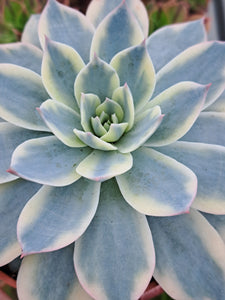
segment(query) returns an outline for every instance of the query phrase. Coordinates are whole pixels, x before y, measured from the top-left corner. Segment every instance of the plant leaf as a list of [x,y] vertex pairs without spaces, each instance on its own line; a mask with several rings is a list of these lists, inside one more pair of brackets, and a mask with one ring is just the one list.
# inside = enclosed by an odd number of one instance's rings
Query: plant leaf
[[27,255],[33,253],[53,251],[64,247],[73,242],[82,235],[90,223],[96,211],[99,199],[100,188],[100,184],[92,181],[81,178],[80,180],[66,187],[53,187],[45,186],[37,193],[33,196],[24,208],[19,218],[17,231],[18,233],[18,239],[22,247],[23,255]]
[[225,243],[225,215],[217,215],[205,213],[202,213],[202,214],[207,220],[216,230],[219,234],[220,236],[223,240]]
[[225,112],[225,90],[217,99],[213,104],[207,107],[204,111],[205,113],[205,111],[218,112]]
[[127,6],[124,1],[107,15],[99,25],[96,30],[94,34],[91,46],[90,57],[93,58],[95,53],[102,59],[107,62],[111,60],[115,54],[122,50],[135,45],[143,41],[144,37],[142,30],[134,16]]
[[84,148],[76,149],[78,148],[71,148],[66,146],[54,136],[47,137],[32,139],[25,142],[17,147],[12,156],[11,166],[10,168],[12,173],[29,180],[44,184],[55,186],[65,186],[77,181],[80,177],[75,171],[76,165],[90,153],[90,149]]
[[188,211],[193,201],[197,191],[197,179],[194,173],[190,169],[171,158],[154,150],[143,147],[132,153],[134,161],[133,161],[133,168],[126,173],[116,177],[122,194],[126,201],[135,209],[141,213],[149,215],[162,216],[166,216],[178,214]]
[[147,48],[150,56],[153,62],[156,72],[157,72],[165,65],[171,60],[183,51],[189,47],[202,42],[206,41],[207,38],[204,23],[204,18],[201,19],[187,22],[178,24],[168,25],[161,28],[151,34],[147,40]]
[[127,171],[132,167],[133,161],[132,157],[130,153],[123,154],[116,151],[104,152],[105,151],[94,150],[91,154],[84,159],[78,166],[76,170],[78,174],[92,180],[99,181],[104,181],[121,174]]
[[198,179],[198,188],[197,195],[194,202],[193,201],[192,207],[205,212],[216,214],[225,214],[225,187],[224,183],[225,177],[224,171],[225,165],[225,147],[200,143],[182,142],[177,142],[173,144],[165,147],[156,148],[157,150],[163,153],[172,157],[178,161],[182,163],[192,170],[196,175]]
[[38,31],[38,26],[40,18],[40,14],[34,14],[30,16],[30,17],[24,28],[21,39],[22,42],[33,44],[35,46],[41,49],[41,45],[39,40]]
[[188,300],[201,299],[222,299],[225,292],[225,246],[218,234],[214,229],[197,211],[191,210],[190,213],[178,216],[161,218],[153,217],[148,217],[149,226],[152,232],[157,259],[154,273],[154,277],[163,289],[174,299],[184,299]]
[[92,130],[91,117],[96,115],[96,109],[99,104],[100,106],[101,101],[100,101],[99,97],[93,94],[82,94],[80,101],[80,110],[81,120],[81,124],[83,128],[86,132],[90,132],[94,131]]
[[83,287],[96,299],[115,299],[119,300],[130,299],[138,299],[144,291],[152,275],[155,261],[154,249],[151,237],[151,233],[147,225],[145,216],[138,213],[127,205],[122,196],[114,180],[103,183],[100,196],[100,203],[95,217],[87,230],[75,244],[74,261],[78,277]]

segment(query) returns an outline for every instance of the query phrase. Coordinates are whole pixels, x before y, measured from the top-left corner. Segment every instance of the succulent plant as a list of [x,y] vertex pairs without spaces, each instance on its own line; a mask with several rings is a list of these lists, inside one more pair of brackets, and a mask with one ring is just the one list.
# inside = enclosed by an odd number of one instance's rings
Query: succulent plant
[[20,43],[7,44],[0,47],[0,171],[0,221],[0,264],[4,266],[22,253],[23,259],[18,276],[18,295],[20,300],[113,299],[137,299],[142,295],[152,276],[170,296],[176,299],[223,299],[225,292],[225,184],[225,141],[224,137],[225,115],[225,44],[221,42],[207,42],[202,19],[186,23],[167,26],[157,31],[147,38],[148,30],[148,17],[143,4],[138,0],[91,1],[86,16],[53,0],[49,0],[41,15],[33,15],[26,26]]

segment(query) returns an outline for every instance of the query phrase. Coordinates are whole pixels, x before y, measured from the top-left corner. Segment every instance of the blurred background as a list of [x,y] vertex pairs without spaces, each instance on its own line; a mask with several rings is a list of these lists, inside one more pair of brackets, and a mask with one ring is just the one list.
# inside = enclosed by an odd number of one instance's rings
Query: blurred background
[[[147,9],[150,21],[149,34],[161,27],[165,25],[197,19],[205,17],[204,18],[209,40],[225,40],[225,0],[142,0]],[[45,0],[0,0],[0,43],[9,43],[19,41],[24,27],[31,14],[36,14],[41,12],[47,1]],[[0,269],[0,300],[17,300],[15,285],[15,281],[11,283],[10,279],[14,278],[15,280],[20,261],[17,259],[7,266]],[[77,9],[84,13],[85,13],[88,5],[91,0],[58,0],[59,2]],[[159,300],[167,300],[171,299],[165,292],[156,297],[150,299]],[[4,278],[5,274],[9,274],[10,278]],[[142,297],[141,300],[148,300],[148,297]]]

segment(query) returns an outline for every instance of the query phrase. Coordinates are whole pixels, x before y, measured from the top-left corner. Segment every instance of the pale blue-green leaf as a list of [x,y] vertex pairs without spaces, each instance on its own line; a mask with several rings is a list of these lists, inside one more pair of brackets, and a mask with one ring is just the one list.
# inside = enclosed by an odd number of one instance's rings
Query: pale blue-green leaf
[[76,79],[74,87],[75,91],[75,95],[79,106],[82,93],[92,93],[98,96],[103,103],[106,97],[111,98],[114,90],[119,87],[120,81],[118,76],[115,70],[109,65],[97,57],[94,57],[90,63],[79,73]]
[[149,226],[152,232],[156,256],[156,267],[154,273],[154,277],[163,289],[174,299],[196,300],[197,299],[207,299],[222,300],[225,294],[225,247],[223,242],[218,234],[215,230],[204,218],[198,211],[191,210],[190,213],[172,217],[148,217]]
[[77,10],[71,8],[67,6],[63,5],[59,3],[55,0],[49,0],[46,6],[41,15],[39,25],[39,37],[43,50],[45,45],[45,35],[52,40],[63,43],[75,49],[81,56],[86,64],[89,60],[89,51],[94,31],[94,27],[84,15]]
[[41,45],[39,40],[38,31],[38,26],[40,18],[40,14],[34,14],[30,16],[30,17],[24,28],[21,39],[22,42],[26,42],[34,45],[39,48],[41,48]]
[[144,37],[142,30],[136,19],[128,7],[125,1],[124,1],[107,15],[99,25],[96,30],[93,37],[90,53],[90,57],[93,58],[95,53],[106,62],[110,62],[114,55],[120,51],[127,48],[138,44],[143,41]]
[[217,99],[213,104],[207,107],[204,111],[220,112],[225,112],[225,90]]
[[155,131],[159,126],[162,120],[163,115],[162,117],[161,111],[159,106],[155,106],[154,108],[147,109],[134,120],[134,124],[131,130],[128,132],[117,142],[115,144],[119,151],[123,153],[131,152],[135,150],[146,142],[146,141]]
[[134,121],[134,107],[133,98],[130,90],[127,84],[126,84],[122,87],[117,88],[113,93],[112,98],[115,101],[122,107],[124,115],[123,120],[123,122],[127,122],[128,124],[126,131],[128,131],[133,127]]
[[[97,27],[99,24],[105,17],[108,14],[119,5],[120,5],[122,1],[120,0],[115,0],[111,1],[105,0],[98,1],[100,0],[92,0],[88,7],[86,14],[89,20]],[[130,8],[137,19],[142,29],[145,36],[148,36],[149,27],[149,23],[148,16],[146,9],[142,2],[139,0],[126,0],[126,2],[129,7]]]
[[132,167],[133,161],[132,155],[129,153],[123,154],[116,151],[107,152],[96,150],[94,150],[91,154],[84,159],[78,166],[76,170],[78,174],[89,179],[97,181],[104,181],[109,179],[113,177],[124,173],[128,171]]
[[106,98],[105,101],[100,104],[96,109],[96,113],[100,118],[100,116],[103,111],[110,116],[114,114],[115,113],[117,117],[119,122],[121,122],[123,120],[124,114],[123,110],[120,105],[115,101],[108,98]]
[[74,133],[83,143],[92,148],[101,150],[106,151],[116,150],[117,148],[113,145],[102,140],[98,137],[93,134],[94,133],[88,132],[84,132],[80,130],[74,129]]
[[145,216],[132,209],[124,200],[114,180],[110,180],[102,184],[99,204],[96,215],[87,230],[76,243],[74,256],[75,268],[80,281],[83,287],[96,299],[118,300],[133,299],[137,299],[141,296],[148,284],[153,273],[155,261],[154,248],[151,235]]
[[0,232],[0,266],[4,265],[8,263],[17,257],[21,252],[21,248],[17,240],[17,232],[16,228],[18,219],[21,212],[24,206],[31,197],[39,190],[41,186],[35,183],[25,181],[21,179],[18,179],[12,182],[3,184],[0,185],[0,195],[1,193],[0,202],[0,217],[1,221]]
[[225,166],[225,147],[220,146],[216,145],[212,145],[201,143],[181,142],[177,142],[173,144],[165,147],[156,148],[157,150],[163,153],[172,157],[178,161],[182,163],[188,167],[196,174],[198,181],[198,188],[197,195],[194,202],[193,201],[192,207],[205,212],[216,214],[225,214],[225,174],[224,170]]
[[80,108],[81,124],[84,130],[88,132],[92,132],[92,130],[91,117],[95,117],[96,115],[96,109],[97,107],[101,102],[98,96],[97,96],[93,94],[83,94],[81,95],[80,104]]
[[166,64],[180,53],[189,47],[202,42],[206,41],[206,33],[204,23],[204,18],[200,19],[183,23],[165,26],[152,33],[147,40],[147,48],[153,62],[156,72],[157,72]]
[[67,105],[78,112],[79,110],[74,94],[74,83],[77,75],[80,71],[85,65],[79,54],[71,47],[61,43],[56,42],[46,39],[45,49],[42,64],[42,80],[45,87],[51,97],[52,98]]
[[217,231],[222,239],[224,239],[223,240],[225,244],[225,215],[217,215],[205,213],[202,213],[203,215],[207,220]]
[[206,96],[208,90],[208,86],[200,85],[196,83],[192,82],[181,82],[169,88],[164,91],[151,101],[144,107],[144,110],[148,108],[154,107],[155,105],[159,105],[163,114],[165,115],[161,124],[154,134],[150,138],[146,143],[149,146],[161,146],[169,144],[174,142],[183,136],[191,127],[194,123],[198,117],[204,104]]
[[207,84],[212,83],[206,99],[205,106],[206,107],[214,102],[220,95],[223,92],[225,84],[225,74],[224,70],[225,66],[225,43],[221,42],[206,42],[195,45],[189,48],[178,55],[158,72],[156,78],[156,85],[154,93],[154,97],[169,87],[179,82],[184,81],[193,81],[202,84]]
[[152,149],[141,147],[141,148],[132,153],[133,159],[133,168],[126,173],[116,177],[122,194],[127,202],[139,212],[147,215],[164,216],[175,215],[183,213],[188,211],[193,201],[197,191],[197,179],[194,173],[184,165],[171,158]]
[[12,156],[11,167],[10,165],[11,172],[25,179],[48,185],[57,186],[65,186],[74,182],[80,178],[80,176],[76,171],[76,166],[90,153],[90,149],[86,148],[71,148],[65,145],[55,137],[51,136],[52,137],[45,137],[33,139],[27,141],[17,147]]
[[114,123],[112,123],[109,128],[108,132],[104,134],[101,138],[101,140],[108,142],[115,142],[119,140],[124,133],[128,125],[128,123],[112,124]]
[[19,127],[17,127],[9,123],[5,122],[1,122],[0,125],[0,183],[3,183],[11,181],[16,179],[17,177],[5,171],[10,167],[10,165],[11,157],[13,153],[13,152],[18,145],[29,139],[41,137],[46,135],[48,133],[27,130]]
[[0,116],[4,119],[18,126],[33,130],[48,131],[50,130],[47,127],[37,111],[36,112],[36,107],[39,107],[42,103],[44,101],[49,98],[49,97],[44,88],[40,76],[34,72],[25,68],[19,66],[8,64],[0,64]]
[[73,261],[74,244],[60,250],[49,253],[45,253],[30,255],[24,258],[18,274],[17,285],[17,290],[19,299],[26,300],[70,300],[74,299],[85,300],[91,300],[92,298],[84,291],[79,282],[74,270]]
[[0,63],[8,63],[18,65],[29,69],[39,74],[41,73],[41,63],[43,54],[41,50],[34,46],[30,44],[18,42],[16,43],[15,43],[0,45]]
[[107,133],[106,129],[104,127],[101,122],[100,118],[97,116],[95,117],[91,117],[91,122],[92,128],[96,136],[97,135],[99,137],[100,137]]
[[215,144],[225,146],[225,136],[224,132],[225,126],[225,112],[202,112],[192,127],[187,133],[187,134],[182,137],[181,140],[185,141],[196,142],[212,144]]
[[56,187],[44,186],[37,194],[33,196],[24,208],[20,216],[17,229],[18,237],[24,255],[33,253],[53,251],[66,246],[73,242],[81,236],[90,223],[96,211],[99,199],[100,187],[100,183],[81,178],[80,180],[66,187]]
[[138,110],[144,106],[149,100],[154,90],[155,84],[155,73],[153,65],[151,60],[149,56],[144,41],[142,44],[137,46],[126,49],[122,51],[115,55],[110,63],[117,72],[120,78],[121,84],[127,83],[130,88],[133,97],[134,105],[135,109]]
[[70,147],[83,147],[86,145],[80,141],[74,134],[73,129],[75,128],[82,129],[80,122],[80,116],[73,110],[69,107],[55,100],[49,99],[41,105],[39,110],[42,117],[46,124],[54,134],[58,138],[66,145]]

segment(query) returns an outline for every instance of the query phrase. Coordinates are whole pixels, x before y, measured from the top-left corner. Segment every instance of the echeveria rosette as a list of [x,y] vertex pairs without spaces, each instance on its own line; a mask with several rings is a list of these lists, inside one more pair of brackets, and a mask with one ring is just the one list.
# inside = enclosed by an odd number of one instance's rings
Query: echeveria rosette
[[223,133],[225,122],[225,100],[223,91],[225,86],[225,44],[217,42],[207,42],[202,20],[164,27],[147,38],[148,26],[147,14],[143,5],[139,0],[91,1],[86,16],[53,0],[49,0],[42,14],[33,16],[26,25],[21,43],[0,46],[0,181],[0,214],[1,218],[0,237],[0,264],[5,265],[22,253],[24,257],[18,277],[18,294],[20,300],[109,299],[139,299],[153,275],[168,294],[177,299],[222,299],[225,293],[225,228],[225,190],[224,185],[225,153]]

